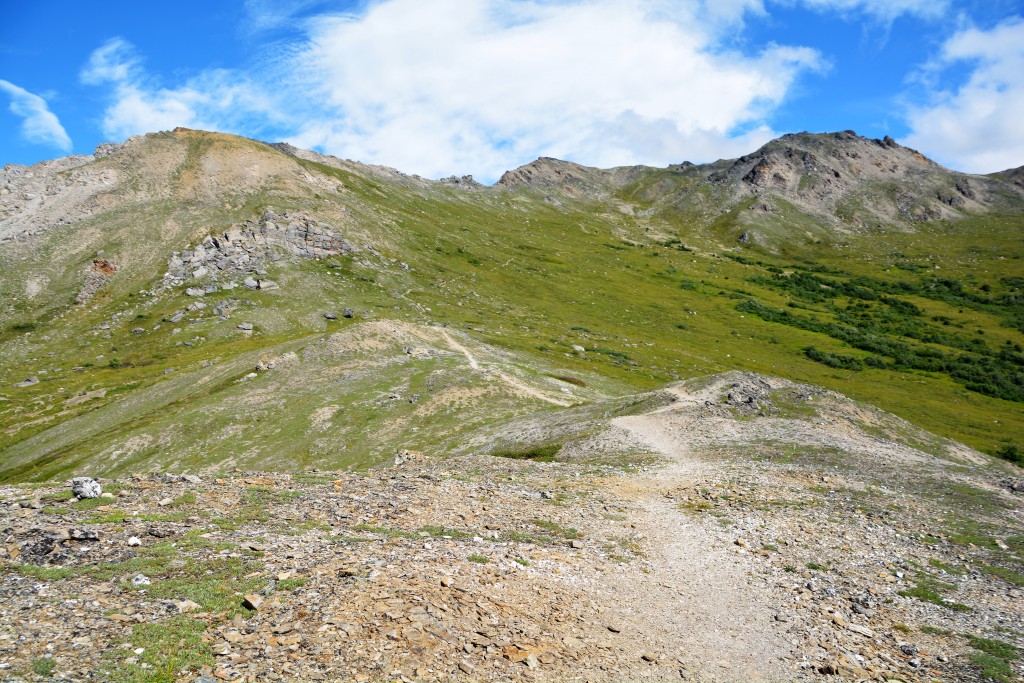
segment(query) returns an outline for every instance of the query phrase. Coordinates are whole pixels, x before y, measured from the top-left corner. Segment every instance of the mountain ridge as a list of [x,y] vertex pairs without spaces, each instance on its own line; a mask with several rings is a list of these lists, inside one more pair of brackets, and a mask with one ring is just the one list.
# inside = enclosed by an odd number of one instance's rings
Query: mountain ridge
[[[43,425],[111,402],[120,375],[150,384],[165,379],[148,369],[175,372],[174,354],[204,361],[193,349],[210,344],[218,354],[318,338],[349,308],[357,319],[392,319],[433,327],[456,323],[493,349],[509,344],[520,365],[600,384],[605,374],[618,392],[651,387],[690,373],[724,370],[741,357],[746,369],[771,372],[781,360],[787,371],[871,401],[940,429],[949,406],[914,407],[913,372],[932,371],[937,393],[961,404],[947,382],[1002,400],[1016,395],[1017,291],[1012,265],[1021,212],[1017,192],[1005,181],[950,172],[889,140],[870,140],[850,133],[785,136],[740,159],[658,169],[636,166],[602,170],[545,158],[506,173],[504,183],[482,188],[466,179],[427,180],[389,169],[227,135],[180,129],[98,147],[97,154],[25,168],[5,166],[0,183],[0,239],[5,239],[0,323],[11,354],[0,378],[8,387],[38,376],[40,353],[62,356],[75,347],[78,359],[54,368],[79,367],[56,395],[46,380],[6,397],[9,447],[35,430],[17,416],[38,412],[20,396],[42,395]],[[970,427],[958,422],[945,429],[991,452],[1002,446],[982,425],[990,410],[1011,427],[1010,444],[1021,427],[1010,405],[988,403],[971,407]],[[902,173],[919,179],[853,212],[839,211],[851,194],[875,191],[874,179]],[[740,340],[779,339],[794,352],[812,346],[811,356],[753,352]],[[858,385],[856,374],[836,375],[829,362],[885,375],[884,389]],[[837,291],[851,298],[847,309],[822,307]],[[107,397],[59,408],[75,397],[104,389]],[[912,315],[899,326],[888,311],[897,304]],[[808,288],[795,288],[783,276],[795,268]],[[957,194],[963,203],[942,201],[936,186]],[[977,282],[979,259],[995,274]],[[977,251],[981,234],[994,245],[989,253]],[[965,336],[971,324],[992,341]],[[960,282],[929,275],[937,266]],[[901,207],[904,194],[926,199]],[[865,319],[863,306],[879,308]]]

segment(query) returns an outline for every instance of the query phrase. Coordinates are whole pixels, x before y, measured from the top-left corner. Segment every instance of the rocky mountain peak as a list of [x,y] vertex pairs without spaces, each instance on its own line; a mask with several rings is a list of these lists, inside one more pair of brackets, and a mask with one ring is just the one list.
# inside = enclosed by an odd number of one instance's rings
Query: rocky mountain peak
[[777,196],[811,214],[858,226],[879,224],[894,221],[919,222],[958,217],[960,210],[980,209],[987,201],[988,194],[979,178],[947,170],[915,150],[902,146],[889,135],[877,140],[846,131],[819,134],[801,133],[783,135],[750,154],[736,159],[730,166],[707,176],[710,182],[737,195]]
[[498,181],[496,185],[510,189],[525,187],[550,190],[558,189],[575,196],[596,192],[607,183],[609,174],[607,171],[549,157],[539,157],[537,160],[504,173]]

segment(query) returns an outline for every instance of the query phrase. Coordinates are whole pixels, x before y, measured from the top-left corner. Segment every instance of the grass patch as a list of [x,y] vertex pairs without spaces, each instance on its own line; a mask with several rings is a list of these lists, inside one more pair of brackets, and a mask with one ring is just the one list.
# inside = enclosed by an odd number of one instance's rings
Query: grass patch
[[277,589],[283,591],[289,591],[294,590],[306,584],[308,581],[308,577],[296,577],[282,580],[277,583]]
[[946,600],[942,593],[954,590],[955,586],[938,581],[920,572],[915,580],[916,585],[908,589],[899,591],[899,595],[913,598],[958,611],[966,612],[972,610],[969,606],[959,603]]
[[927,561],[930,566],[943,571],[949,574],[959,576],[965,573],[963,569],[943,562],[935,558],[931,558]]
[[47,657],[37,657],[32,660],[31,667],[32,672],[37,675],[48,678],[52,676],[56,668],[56,662],[53,658]]
[[998,565],[993,565],[983,564],[982,569],[986,572],[992,575],[1000,578],[1015,586],[1021,587],[1024,586],[1024,574]]
[[1018,680],[1010,663],[1020,658],[1020,652],[1016,647],[1003,641],[966,634],[969,645],[978,652],[969,654],[970,660],[974,666],[978,668],[983,678],[1001,683],[1009,683]]
[[468,561],[475,563],[482,564],[486,564],[492,561],[488,557],[473,553],[475,554],[470,554],[467,558]]
[[[100,668],[101,678],[112,683],[172,683],[180,679],[179,672],[189,672],[214,665],[215,661],[210,646],[202,639],[207,627],[204,622],[182,616],[176,616],[157,623],[140,624],[133,626],[130,635],[114,643],[105,653]],[[136,648],[145,648],[141,655],[133,654]],[[123,643],[131,648],[116,647]]]
[[419,528],[419,532],[427,534],[431,537],[438,538],[449,538],[459,540],[473,537],[472,533],[448,527],[433,525],[427,525]]
[[943,636],[950,636],[954,635],[952,631],[938,627],[936,627],[929,625],[924,625],[920,627],[920,631],[925,634]]
[[580,539],[582,536],[579,531],[573,528],[563,527],[555,522],[541,519],[530,519],[532,524],[544,530],[550,534],[569,540]]
[[359,524],[351,527],[352,531],[371,533],[391,538],[417,538],[418,534],[416,532],[388,527],[366,524]]

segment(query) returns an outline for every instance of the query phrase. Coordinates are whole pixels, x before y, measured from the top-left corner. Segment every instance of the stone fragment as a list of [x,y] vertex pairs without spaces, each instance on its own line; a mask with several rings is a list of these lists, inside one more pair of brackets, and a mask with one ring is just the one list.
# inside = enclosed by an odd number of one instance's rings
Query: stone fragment
[[866,627],[860,625],[854,624],[849,624],[845,627],[850,631],[859,634],[868,638],[872,638],[874,635],[873,631]]
[[342,317],[349,319],[354,318],[355,313],[352,308],[344,308],[342,312]]
[[134,547],[141,546],[142,542],[137,536],[132,536],[128,539],[127,543],[129,546]]
[[35,385],[39,383],[38,377],[32,376],[14,385],[16,387],[22,388],[26,387],[30,387]]
[[99,535],[97,531],[86,529],[71,529],[69,533],[71,540],[88,541],[99,541]]
[[244,322],[237,325],[237,329],[244,331],[253,331],[253,323]]
[[152,581],[145,575],[140,573],[131,578],[131,583],[135,586],[147,586],[152,584]]
[[201,605],[189,599],[185,599],[174,603],[179,613],[187,613],[201,609]]
[[264,597],[256,593],[252,593],[244,596],[242,605],[246,608],[253,611],[257,611],[264,601]]

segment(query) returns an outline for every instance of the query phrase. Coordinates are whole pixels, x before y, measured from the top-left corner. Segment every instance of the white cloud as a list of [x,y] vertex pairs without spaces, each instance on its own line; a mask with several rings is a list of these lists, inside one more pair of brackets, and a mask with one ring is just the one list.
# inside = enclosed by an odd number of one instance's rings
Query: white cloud
[[21,128],[23,137],[29,142],[48,145],[66,152],[71,150],[72,142],[56,115],[50,111],[45,100],[41,97],[5,80],[0,79],[0,89],[8,94],[11,99],[9,108],[12,113],[24,119]]
[[110,139],[122,139],[132,135],[169,129],[180,126],[241,133],[252,135],[264,126],[277,120],[261,90],[246,77],[234,71],[220,69],[205,71],[176,88],[161,88],[146,74],[133,46],[117,37],[93,52],[87,65],[79,75],[85,84],[111,86],[111,103],[104,112],[103,131]]
[[1024,20],[1018,17],[1006,21],[989,30],[970,28],[957,32],[943,46],[941,57],[929,67],[941,78],[945,70],[968,63],[973,67],[966,81],[957,88],[933,91],[928,104],[911,108],[908,115],[911,132],[903,142],[933,156],[938,160],[959,170],[971,172],[992,172],[1024,164],[1024,128],[1021,124],[1021,114],[1024,110]]
[[181,126],[281,137],[297,145],[431,177],[468,172],[490,181],[506,170],[544,154],[595,165],[702,161],[744,153],[776,135],[765,123],[769,114],[783,101],[800,75],[824,67],[820,56],[812,49],[770,44],[751,54],[726,50],[747,15],[764,15],[763,0],[479,0],[375,0],[356,13],[308,15],[311,0],[294,0],[284,9],[265,0],[249,0],[246,7],[252,30],[276,27],[300,11],[305,39],[275,46],[276,57],[251,76],[235,71],[209,71],[169,88],[152,80],[130,44],[117,38],[96,49],[81,74],[82,82],[109,88],[111,99],[103,121],[104,133],[113,138]]
[[[291,142],[362,160],[388,164],[432,177],[465,169],[492,179],[503,170],[539,155],[558,156],[589,164],[658,163],[723,156],[773,134],[761,124],[766,114],[781,102],[800,73],[821,66],[817,53],[809,49],[771,45],[753,56],[719,50],[713,21],[680,21],[707,15],[698,4],[641,3],[611,0],[559,3],[537,2],[505,3],[494,0],[388,0],[372,5],[363,15],[324,17],[310,24],[310,39],[289,67],[305,76],[310,101],[321,103],[324,115],[302,126]],[[719,19],[734,22],[741,10],[758,4],[742,0]]]

